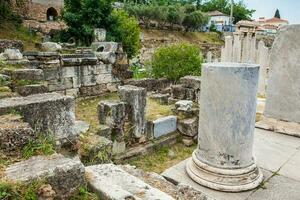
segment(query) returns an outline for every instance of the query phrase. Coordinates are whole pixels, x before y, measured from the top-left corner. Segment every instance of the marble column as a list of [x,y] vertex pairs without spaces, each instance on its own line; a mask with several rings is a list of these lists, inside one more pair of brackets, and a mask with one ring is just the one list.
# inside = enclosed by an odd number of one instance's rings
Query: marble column
[[199,184],[216,190],[232,192],[238,192],[248,190],[255,188],[262,182],[263,178],[262,173],[256,165],[252,153],[253,139],[255,126],[256,104],[256,96],[258,84],[259,65],[236,63],[205,63],[202,68],[201,98],[199,122],[198,147],[194,152],[191,159],[187,163],[186,170],[189,176]]
[[225,62],[230,62],[232,61],[233,45],[233,37],[231,36],[226,36],[225,39]]
[[269,48],[265,46],[264,42],[261,40],[258,45],[257,62],[260,66],[259,79],[258,90],[258,94],[262,96],[265,96],[266,85],[267,73],[267,68],[269,64]]

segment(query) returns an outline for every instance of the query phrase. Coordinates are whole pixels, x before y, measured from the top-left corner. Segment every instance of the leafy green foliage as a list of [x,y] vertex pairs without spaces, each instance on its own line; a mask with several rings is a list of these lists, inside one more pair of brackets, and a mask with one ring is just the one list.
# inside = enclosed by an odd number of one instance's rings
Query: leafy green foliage
[[188,14],[186,15],[183,22],[183,26],[185,26],[187,31],[191,30],[192,31],[198,29],[196,28],[201,28],[201,26],[203,26],[207,24],[209,20],[209,18],[206,14],[205,16],[201,11],[195,11]]
[[201,75],[201,65],[203,61],[199,48],[195,46],[184,43],[180,44],[176,44],[169,46],[161,47],[155,51],[151,61],[152,65],[152,72],[155,78],[164,77],[173,80],[178,80],[182,77],[188,75]]
[[110,14],[112,10],[111,4],[112,0],[64,0],[64,9],[62,13],[62,17],[68,26],[68,30],[69,34],[75,38],[79,44],[90,45],[92,41],[93,37],[93,32],[94,28],[104,28],[108,26],[108,19],[107,19]]
[[25,145],[22,150],[22,157],[26,158],[27,159],[33,156],[38,155],[50,155],[54,153],[55,153],[55,144],[53,138],[49,137],[51,136],[46,136],[42,134],[40,134],[37,139],[29,141],[28,144]]
[[127,53],[128,58],[131,58],[135,56],[138,52],[140,48],[140,29],[137,20],[133,17],[129,17],[129,16],[125,11],[121,10],[114,10],[111,14],[109,18],[109,21],[111,25],[109,29],[108,30],[108,34],[107,38],[110,40],[122,43],[124,51]]
[[147,65],[146,68],[142,69],[138,66],[130,66],[130,69],[133,73],[133,79],[137,79],[135,80],[146,78],[150,78],[151,76],[151,71]]
[[[230,15],[231,7],[231,1],[229,0],[207,0],[201,5],[200,9],[204,12],[214,11],[217,10],[225,14]],[[256,10],[248,9],[242,0],[241,0],[236,3],[234,3],[233,10],[234,23],[235,23],[241,20],[250,20],[252,15],[255,11]]]
[[136,17],[140,20],[145,24],[146,28],[150,27],[150,23],[152,19],[158,23],[158,27],[162,28],[168,24],[173,27],[176,25],[182,25],[186,27],[186,30],[194,30],[207,23],[208,17],[197,10],[196,6],[189,4],[183,6],[179,4],[171,5],[158,5],[152,4],[148,5],[142,4],[144,5],[127,5],[125,8],[129,14]]

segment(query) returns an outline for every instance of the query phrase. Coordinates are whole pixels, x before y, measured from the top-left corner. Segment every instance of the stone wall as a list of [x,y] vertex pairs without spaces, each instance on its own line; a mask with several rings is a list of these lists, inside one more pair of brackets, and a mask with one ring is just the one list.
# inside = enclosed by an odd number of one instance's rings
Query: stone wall
[[33,67],[34,65],[38,68],[43,70],[44,77],[44,81],[47,87],[49,92],[55,91],[64,94],[75,96],[89,96],[98,95],[107,92],[115,91],[117,86],[120,82],[120,80],[112,74],[113,64],[111,63],[104,64],[103,62],[99,61],[97,57],[93,54],[77,54],[61,55],[57,53],[49,52],[27,52],[25,54]]
[[20,49],[18,50],[23,51],[23,42],[19,40],[12,40],[0,39],[0,53],[4,52],[5,50],[6,49],[13,48]]

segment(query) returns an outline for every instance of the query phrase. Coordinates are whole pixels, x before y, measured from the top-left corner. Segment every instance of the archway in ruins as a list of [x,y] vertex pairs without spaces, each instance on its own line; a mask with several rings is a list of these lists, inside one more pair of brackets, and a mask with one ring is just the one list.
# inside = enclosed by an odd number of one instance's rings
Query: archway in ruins
[[57,19],[58,15],[58,13],[56,9],[52,7],[51,7],[47,9],[47,20],[50,21],[55,21]]

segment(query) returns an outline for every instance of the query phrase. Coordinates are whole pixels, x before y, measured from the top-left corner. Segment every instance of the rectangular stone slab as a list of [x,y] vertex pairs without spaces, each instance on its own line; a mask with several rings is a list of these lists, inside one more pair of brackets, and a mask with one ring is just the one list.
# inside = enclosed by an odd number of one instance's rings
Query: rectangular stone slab
[[27,160],[10,165],[4,172],[4,178],[14,182],[29,182],[35,180],[46,180],[47,183],[51,184],[52,187],[59,196],[64,197],[76,190],[78,186],[82,186],[85,182],[84,173],[84,166],[78,158],[70,159],[72,158],[67,158],[62,155],[58,154],[54,154],[50,156],[39,156],[33,157]]
[[154,121],[153,122],[153,132],[154,138],[157,138],[162,136],[173,132],[177,130],[177,117],[175,116],[169,116],[161,118],[160,118]]
[[88,183],[98,195],[101,199],[114,200],[124,200],[129,199],[142,200],[175,200],[171,196],[147,184],[143,181],[132,175],[126,172],[121,168],[115,165],[111,164],[105,164],[99,165],[89,166],[85,168]]

